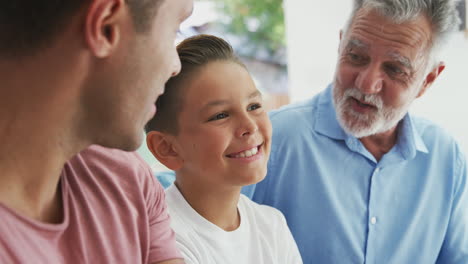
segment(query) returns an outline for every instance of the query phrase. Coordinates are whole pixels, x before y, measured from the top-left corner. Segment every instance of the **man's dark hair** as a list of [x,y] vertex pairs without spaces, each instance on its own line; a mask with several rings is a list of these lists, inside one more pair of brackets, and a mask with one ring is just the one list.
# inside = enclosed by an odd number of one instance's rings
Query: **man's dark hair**
[[182,109],[184,102],[183,93],[183,89],[199,69],[211,62],[218,61],[231,61],[245,67],[235,54],[231,45],[224,40],[215,36],[209,35],[197,35],[186,39],[177,46],[177,51],[181,61],[181,71],[177,76],[173,77],[166,83],[164,94],[159,97],[156,103],[157,111],[156,115],[149,121],[145,127],[146,132],[155,131],[168,133],[176,136],[178,132],[178,116]]
[[[84,8],[90,3],[90,0],[50,0],[46,1],[28,0],[3,0],[0,6],[0,58],[7,58],[14,59],[20,57],[34,54],[50,44],[56,36],[62,32],[79,9]],[[136,29],[139,32],[147,31],[151,24],[152,18],[156,15],[157,9],[161,2],[166,0],[126,0],[131,12]]]

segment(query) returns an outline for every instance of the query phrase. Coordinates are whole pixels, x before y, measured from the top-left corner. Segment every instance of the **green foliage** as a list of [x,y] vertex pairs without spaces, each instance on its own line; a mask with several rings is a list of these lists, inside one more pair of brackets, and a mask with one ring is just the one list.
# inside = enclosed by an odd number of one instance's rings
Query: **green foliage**
[[222,24],[228,32],[241,36],[245,36],[248,40],[246,45],[250,45],[253,50],[260,49],[266,49],[270,54],[274,54],[276,50],[285,46],[285,30],[283,4],[283,0],[215,0],[223,14],[230,19],[226,22]]

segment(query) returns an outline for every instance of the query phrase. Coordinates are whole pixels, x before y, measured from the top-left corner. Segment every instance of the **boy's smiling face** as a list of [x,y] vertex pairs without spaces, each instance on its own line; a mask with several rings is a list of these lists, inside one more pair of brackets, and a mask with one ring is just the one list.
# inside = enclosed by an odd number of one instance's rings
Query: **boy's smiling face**
[[271,124],[264,108],[261,95],[246,69],[238,64],[230,61],[215,61],[204,66],[195,72],[185,83],[182,110],[178,116],[179,132],[175,138],[175,147],[183,163],[182,167],[177,171],[178,175],[195,179],[202,184],[209,184],[217,186],[242,186],[255,183],[263,179],[266,174],[266,167],[270,151],[271,130]]

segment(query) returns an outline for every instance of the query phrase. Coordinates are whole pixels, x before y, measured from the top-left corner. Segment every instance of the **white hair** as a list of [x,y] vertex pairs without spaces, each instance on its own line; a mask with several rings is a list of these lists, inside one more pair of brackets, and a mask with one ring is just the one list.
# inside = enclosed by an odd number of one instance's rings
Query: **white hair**
[[376,11],[385,17],[398,24],[414,20],[421,15],[426,15],[432,26],[432,38],[431,49],[428,60],[428,67],[432,69],[439,61],[439,52],[441,48],[448,40],[452,32],[456,31],[460,22],[456,8],[456,0],[354,0],[354,7],[346,26],[345,31],[348,30],[356,14],[360,9],[365,8]]

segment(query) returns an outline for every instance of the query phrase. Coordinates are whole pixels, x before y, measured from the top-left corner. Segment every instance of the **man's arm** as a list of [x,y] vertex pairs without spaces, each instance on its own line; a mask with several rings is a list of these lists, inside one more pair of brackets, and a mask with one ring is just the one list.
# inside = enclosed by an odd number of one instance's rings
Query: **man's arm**
[[145,196],[148,213],[149,235],[150,249],[148,263],[161,263],[165,264],[180,263],[185,263],[179,249],[177,248],[176,243],[175,234],[170,225],[170,217],[168,213],[164,190],[161,185],[152,174],[151,169],[143,161],[142,165],[146,171],[147,175],[144,177],[143,192]]

